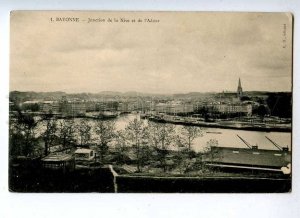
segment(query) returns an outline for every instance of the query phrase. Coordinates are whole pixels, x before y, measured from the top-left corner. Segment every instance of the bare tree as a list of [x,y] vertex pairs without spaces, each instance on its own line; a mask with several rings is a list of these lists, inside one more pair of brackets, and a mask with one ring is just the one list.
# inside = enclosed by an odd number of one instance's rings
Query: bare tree
[[98,150],[100,154],[100,161],[103,162],[103,159],[106,152],[107,152],[109,143],[110,143],[114,140],[116,135],[115,132],[115,122],[111,121],[107,121],[99,120],[96,123],[95,127],[95,131],[98,137],[98,142],[97,144]]
[[117,153],[117,158],[119,163],[124,163],[126,161],[125,158],[125,153],[128,147],[127,145],[126,132],[124,130],[120,130],[116,132],[116,141],[115,146]]
[[75,133],[75,128],[74,121],[72,120],[63,120],[59,122],[58,127],[58,136],[61,143],[64,148],[65,148],[74,143]]
[[76,125],[77,137],[78,137],[79,145],[82,146],[87,146],[91,139],[91,128],[92,128],[90,124],[85,120],[81,120],[81,122]]
[[166,171],[166,158],[169,152],[169,146],[174,142],[175,136],[175,126],[173,125],[157,123],[149,123],[149,143],[155,148],[159,155],[159,160],[161,164],[163,167],[164,171]]
[[57,138],[56,133],[58,129],[57,127],[57,123],[55,119],[50,115],[48,115],[44,117],[42,122],[44,123],[45,129],[42,133],[41,136],[43,138],[45,145],[44,150],[44,154],[45,156],[49,154],[49,147],[53,145],[54,145],[55,142]]
[[179,139],[182,145],[186,147],[189,150],[187,151],[191,151],[193,143],[194,140],[198,137],[202,137],[203,135],[202,129],[198,127],[192,126],[184,126],[182,127],[181,128],[181,132],[180,130],[181,135]]
[[141,164],[143,164],[142,161],[143,161],[141,157],[142,153],[142,149],[140,148],[146,144],[147,132],[147,127],[142,120],[133,119],[135,120],[129,122],[125,129],[126,133],[126,136],[127,140],[133,148],[134,148],[137,160],[137,169],[140,173],[141,169]]

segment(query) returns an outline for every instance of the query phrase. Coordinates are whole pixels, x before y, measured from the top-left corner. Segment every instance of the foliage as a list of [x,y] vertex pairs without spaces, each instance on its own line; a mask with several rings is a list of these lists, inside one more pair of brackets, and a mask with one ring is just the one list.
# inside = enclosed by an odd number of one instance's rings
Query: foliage
[[107,152],[109,143],[110,143],[116,138],[115,129],[115,122],[111,121],[97,120],[95,127],[95,131],[98,137],[97,138],[97,145],[100,155],[101,161],[103,161],[104,154]]
[[45,144],[44,151],[44,155],[48,155],[49,153],[49,147],[55,144],[55,142],[57,138],[56,133],[58,129],[56,120],[50,115],[46,115],[43,119],[43,121],[45,128],[44,132],[42,132],[41,136],[43,139]]
[[12,118],[11,117],[9,126],[10,126],[9,136],[10,138],[10,154],[16,156],[25,156],[27,157],[39,155],[37,152],[38,152],[38,142],[36,137],[36,133],[38,121],[34,119],[34,117],[30,115],[26,115],[22,113],[19,111],[16,116],[16,118]]
[[257,114],[260,118],[262,122],[263,121],[265,116],[268,114],[268,110],[265,105],[259,105],[258,108],[257,108],[253,110],[253,114]]
[[64,148],[68,146],[69,146],[74,143],[75,133],[74,121],[72,120],[61,120],[58,124],[58,136],[61,143]]
[[202,137],[203,135],[202,129],[198,127],[192,126],[185,126],[181,127],[181,137],[179,138],[181,145],[182,145],[188,149],[188,151],[191,151],[193,142],[197,137]]
[[206,144],[205,151],[208,155],[209,161],[211,162],[216,160],[220,158],[220,155],[217,149],[212,149],[219,146],[218,140],[214,139],[210,139]]
[[167,155],[168,155],[170,146],[174,143],[175,139],[175,125],[156,123],[149,123],[149,144],[157,151],[158,155],[158,159],[163,167],[165,172],[166,171]]
[[85,120],[81,120],[81,122],[77,124],[75,128],[76,128],[77,136],[77,142],[78,142],[80,146],[87,146],[91,139],[91,128],[92,128],[90,124]]
[[30,111],[35,112],[40,111],[40,107],[39,104],[35,103],[31,104],[26,104],[22,106],[22,110],[26,111]]
[[270,108],[270,112],[272,116],[278,116],[284,118],[291,118],[292,116],[292,97],[291,93],[276,93],[278,94],[271,93],[266,100],[266,102],[269,108]]
[[116,132],[115,137],[116,141],[115,146],[115,148],[117,152],[116,157],[117,155],[117,161],[122,164],[124,164],[127,160],[125,153],[128,147],[127,146],[126,138],[126,134],[124,130],[120,130]]
[[134,120],[129,122],[127,126],[125,128],[126,134],[126,138],[130,145],[134,148],[136,157],[137,159],[137,167],[138,171],[141,171],[142,160],[141,157],[142,152],[141,151],[141,147],[145,146],[147,142],[146,140],[148,133],[147,131],[148,129],[144,122],[135,118]]

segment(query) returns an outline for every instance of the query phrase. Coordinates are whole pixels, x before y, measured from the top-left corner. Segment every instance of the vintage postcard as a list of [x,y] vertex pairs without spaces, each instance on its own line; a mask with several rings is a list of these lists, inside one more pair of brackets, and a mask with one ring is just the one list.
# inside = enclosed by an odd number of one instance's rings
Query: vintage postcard
[[90,11],[12,11],[10,21],[10,83],[9,106],[9,190],[15,192],[99,192],[122,193],[251,193],[290,192],[292,177],[292,84],[293,15],[288,13],[174,12],[124,12]]

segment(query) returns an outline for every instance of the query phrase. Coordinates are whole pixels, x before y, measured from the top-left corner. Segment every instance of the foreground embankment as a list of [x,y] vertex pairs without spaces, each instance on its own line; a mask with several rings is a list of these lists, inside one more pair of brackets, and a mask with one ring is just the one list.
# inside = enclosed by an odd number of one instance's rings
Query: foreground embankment
[[69,192],[73,193],[88,192],[111,193],[115,192],[124,193],[231,193],[235,192],[244,193],[279,193],[291,191],[291,178],[261,177],[244,177],[240,176],[230,177],[202,176],[194,177],[155,176],[127,175],[120,175],[115,172],[112,167],[105,167],[94,169],[77,169],[71,172],[63,172],[55,170],[50,171],[46,171],[38,167],[31,166],[18,168],[11,167],[9,174],[9,190],[15,192]]

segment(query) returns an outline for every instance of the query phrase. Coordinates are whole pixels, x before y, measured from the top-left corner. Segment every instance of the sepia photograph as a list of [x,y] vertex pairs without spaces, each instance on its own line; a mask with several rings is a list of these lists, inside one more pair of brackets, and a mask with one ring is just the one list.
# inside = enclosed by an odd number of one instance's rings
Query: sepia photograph
[[11,11],[10,16],[9,120],[9,191],[25,193],[245,193],[292,193],[292,161],[293,49],[293,14],[280,12],[193,12],[79,11]]

